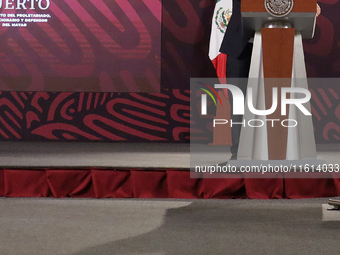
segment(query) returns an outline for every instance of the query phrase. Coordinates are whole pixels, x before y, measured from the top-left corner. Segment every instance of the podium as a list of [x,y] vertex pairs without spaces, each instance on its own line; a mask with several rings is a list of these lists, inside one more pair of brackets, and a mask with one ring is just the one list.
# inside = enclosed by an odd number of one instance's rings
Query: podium
[[[307,79],[302,42],[302,38],[313,38],[316,18],[316,0],[290,0],[284,1],[262,0],[242,0],[242,12],[244,33],[254,36],[253,50],[247,88],[252,90],[251,96],[254,108],[260,110],[268,110],[272,105],[273,87],[277,88],[278,96],[277,108],[271,115],[256,115],[249,111],[249,107],[245,107],[244,121],[253,120],[263,121],[264,126],[260,128],[247,126],[242,126],[237,159],[233,164],[252,165],[257,162],[266,161],[281,164],[282,162],[293,161],[298,164],[307,162],[311,164],[326,163],[317,159],[315,141],[313,129],[312,116],[306,115],[293,104],[287,106],[286,116],[281,115],[281,96],[280,91],[284,88],[293,88],[308,89]],[[291,125],[287,127],[279,124],[288,120],[295,120],[299,124],[295,126]],[[290,93],[290,99],[303,97],[298,93]],[[309,101],[303,105],[311,113]]]

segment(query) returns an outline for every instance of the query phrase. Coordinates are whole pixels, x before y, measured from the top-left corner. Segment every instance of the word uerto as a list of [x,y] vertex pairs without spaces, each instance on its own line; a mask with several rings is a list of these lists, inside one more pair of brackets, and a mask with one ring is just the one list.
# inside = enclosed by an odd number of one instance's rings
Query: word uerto
[[33,10],[36,9],[45,10],[49,8],[50,6],[50,0],[0,0],[0,8],[2,8],[6,10],[24,10],[29,9]]

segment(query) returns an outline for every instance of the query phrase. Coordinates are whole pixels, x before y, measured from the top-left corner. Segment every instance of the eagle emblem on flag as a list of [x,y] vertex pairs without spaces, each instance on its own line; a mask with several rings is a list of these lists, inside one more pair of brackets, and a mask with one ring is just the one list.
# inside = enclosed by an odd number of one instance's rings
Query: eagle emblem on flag
[[230,20],[232,14],[232,10],[229,8],[222,7],[218,8],[215,14],[215,24],[217,25],[217,29],[222,33],[224,34],[227,28],[227,26]]

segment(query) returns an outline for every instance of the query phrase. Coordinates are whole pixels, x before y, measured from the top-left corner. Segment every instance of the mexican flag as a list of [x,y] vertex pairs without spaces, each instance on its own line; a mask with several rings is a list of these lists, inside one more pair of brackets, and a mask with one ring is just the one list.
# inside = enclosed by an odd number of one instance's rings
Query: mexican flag
[[211,31],[209,51],[209,56],[216,70],[218,78],[226,78],[226,55],[219,52],[220,47],[232,13],[232,0],[217,0],[216,3],[212,21],[212,26]]

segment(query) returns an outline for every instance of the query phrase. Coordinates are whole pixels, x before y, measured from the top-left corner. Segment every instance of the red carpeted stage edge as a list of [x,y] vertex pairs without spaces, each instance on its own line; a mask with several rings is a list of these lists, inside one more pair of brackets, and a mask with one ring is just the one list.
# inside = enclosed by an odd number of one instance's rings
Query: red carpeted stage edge
[[0,170],[0,195],[7,197],[52,197],[61,198],[65,197],[82,198],[166,198],[207,199],[214,198],[218,199],[237,198],[269,199],[274,198],[308,198],[340,196],[340,184],[339,179],[285,179],[281,178],[269,179],[243,179],[235,174],[235,178],[221,179],[191,179],[189,170],[163,169],[76,169],[42,169],[36,170],[19,169],[5,170]]
[[[296,179],[288,179],[279,174],[271,174],[269,179],[257,179],[243,178],[241,174],[234,174],[217,178],[190,178],[190,148],[188,144],[150,143],[145,144],[141,143],[134,144],[130,143],[113,144],[109,143],[91,143],[19,142],[0,142],[0,195],[7,197],[44,197],[105,198],[200,198],[204,199],[213,198],[219,199],[228,198],[250,198],[259,199],[282,198],[306,198],[340,196],[340,182],[338,178],[332,178],[332,173],[322,178]],[[328,147],[318,146],[318,154],[329,162],[336,162],[339,149],[335,145],[331,151]],[[212,150],[210,156],[216,153]],[[226,158],[231,156],[227,152]]]

